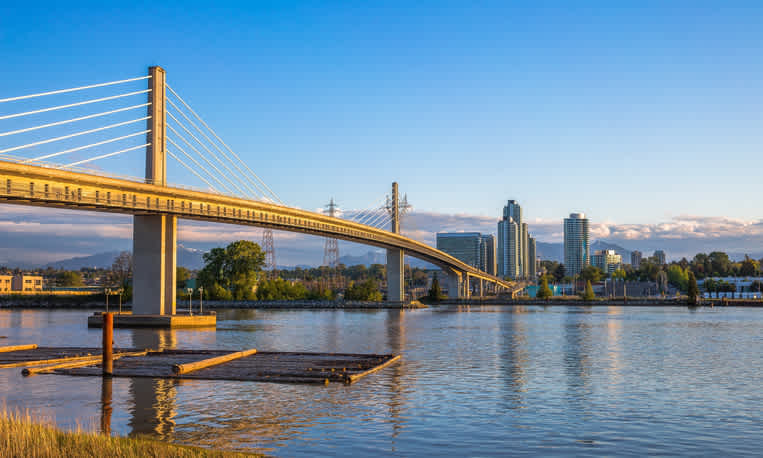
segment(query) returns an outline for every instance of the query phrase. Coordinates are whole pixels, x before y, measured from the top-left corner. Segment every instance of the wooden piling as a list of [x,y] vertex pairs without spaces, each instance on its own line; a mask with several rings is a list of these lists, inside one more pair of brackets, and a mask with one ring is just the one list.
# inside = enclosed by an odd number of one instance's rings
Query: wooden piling
[[237,352],[217,357],[210,358],[191,363],[173,365],[173,372],[178,375],[182,374],[186,374],[193,371],[205,368],[256,354],[257,350],[255,348],[243,351]]
[[0,353],[17,351],[28,350],[32,350],[37,348],[38,346],[35,344],[27,344],[29,345],[24,345],[6,346],[0,347]]
[[103,375],[111,375],[113,372],[113,313],[103,313],[103,340],[102,344],[103,348],[102,356],[103,354],[102,363]]

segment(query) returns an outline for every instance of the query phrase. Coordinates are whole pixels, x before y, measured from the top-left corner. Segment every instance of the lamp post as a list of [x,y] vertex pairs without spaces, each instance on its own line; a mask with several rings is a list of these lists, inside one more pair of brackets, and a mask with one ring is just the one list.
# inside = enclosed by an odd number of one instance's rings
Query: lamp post
[[193,288],[187,288],[187,290],[189,298],[189,315],[192,315],[192,298]]
[[111,290],[110,288],[106,288],[105,290],[106,300],[106,313],[110,312],[109,311],[109,295],[111,294]]
[[204,289],[201,285],[198,289],[200,296],[199,300],[200,306],[200,314],[203,314],[203,293]]
[[119,296],[119,314],[123,313],[122,312],[122,295],[125,289],[121,288],[116,291]]

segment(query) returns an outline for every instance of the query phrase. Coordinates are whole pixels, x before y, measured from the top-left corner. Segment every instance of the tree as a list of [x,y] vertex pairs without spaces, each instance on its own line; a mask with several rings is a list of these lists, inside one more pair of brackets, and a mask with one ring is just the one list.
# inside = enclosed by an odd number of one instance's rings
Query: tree
[[668,292],[668,278],[666,273],[662,270],[660,270],[657,275],[657,279],[656,281],[658,289],[660,293],[664,294]]
[[739,274],[742,276],[750,277],[757,276],[760,270],[760,264],[756,261],[752,259],[745,255],[745,259],[742,262],[740,267]]
[[727,254],[723,252],[713,252],[708,255],[712,271],[712,276],[718,276],[723,277],[729,275],[731,271],[731,262]]
[[214,248],[203,256],[205,265],[198,275],[199,282],[209,294],[211,298],[226,298],[228,294],[223,294],[222,290],[230,291],[230,298],[237,300],[248,299],[255,297],[253,290],[264,264],[265,256],[259,245],[250,241],[240,240],[231,243],[225,248]]
[[596,282],[601,280],[605,275],[603,271],[597,267],[593,266],[587,266],[582,269],[579,275],[581,279],[590,282]]
[[689,278],[688,273],[691,273],[683,269],[680,265],[676,264],[672,264],[668,267],[667,274],[668,282],[678,288],[682,291],[686,291],[687,289]]
[[354,282],[346,289],[344,296],[345,300],[370,301],[374,301],[378,302],[382,300],[382,295],[379,289],[378,284],[372,277],[360,283]]
[[122,251],[115,259],[112,265],[111,272],[111,276],[112,282],[124,288],[127,286],[132,275],[132,256],[130,252],[126,251]]
[[688,279],[687,294],[688,296],[687,303],[689,306],[693,306],[697,305],[699,292],[698,293],[698,288],[696,278],[690,270],[688,274]]
[[83,282],[82,277],[80,273],[75,271],[63,271],[57,275],[57,282],[59,286],[66,287],[75,287],[82,286]]
[[595,295],[593,291],[592,285],[590,280],[586,280],[586,283],[584,292],[582,296],[583,300],[590,301],[595,299]]
[[625,280],[627,276],[627,274],[625,270],[621,268],[614,271],[611,276],[613,280]]
[[549,288],[547,275],[543,275],[541,279],[541,283],[537,292],[535,296],[539,299],[546,299],[552,296],[553,294],[550,288]]
[[433,277],[432,283],[430,288],[428,292],[428,299],[433,302],[439,302],[441,298],[442,294],[441,289],[436,272]]
[[186,283],[190,278],[191,272],[187,268],[183,267],[176,267],[176,283],[178,289],[184,288]]
[[559,263],[556,269],[553,273],[554,279],[558,282],[562,281],[566,276],[566,269],[564,265],[564,264]]

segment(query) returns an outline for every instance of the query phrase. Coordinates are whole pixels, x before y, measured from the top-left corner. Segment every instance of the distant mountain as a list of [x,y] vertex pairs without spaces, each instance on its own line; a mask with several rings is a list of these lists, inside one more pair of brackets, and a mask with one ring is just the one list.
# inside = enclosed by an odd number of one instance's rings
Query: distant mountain
[[[110,268],[120,251],[109,251],[107,252],[99,253],[89,256],[71,258],[62,260],[47,264],[45,267],[52,267],[56,269],[71,270],[79,270],[84,267],[95,268]],[[177,265],[193,270],[201,269],[204,265],[203,258],[204,251],[178,245],[177,250]]]
[[368,266],[372,264],[386,264],[386,252],[379,252],[369,251],[362,255],[348,255],[340,256],[339,263],[347,266],[358,265],[363,265]]
[[628,250],[618,245],[608,242],[604,240],[596,240],[591,246],[591,255],[597,250],[614,250],[618,254],[622,256],[622,262],[625,264],[630,264],[631,251]]

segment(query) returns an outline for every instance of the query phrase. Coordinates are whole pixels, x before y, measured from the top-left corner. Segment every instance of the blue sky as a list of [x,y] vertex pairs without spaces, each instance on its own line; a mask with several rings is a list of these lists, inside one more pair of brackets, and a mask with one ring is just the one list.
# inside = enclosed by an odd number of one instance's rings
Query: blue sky
[[[333,195],[344,208],[365,208],[382,199],[395,179],[418,211],[498,217],[507,198],[519,200],[529,221],[559,221],[570,211],[585,211],[593,221],[621,224],[659,224],[685,215],[759,221],[763,87],[763,5],[758,2],[573,2],[409,2],[230,2],[217,4],[187,1],[173,4],[156,2],[82,3],[40,2],[0,6],[0,98],[140,75],[157,63],[167,69],[169,82],[287,203],[309,209],[321,208]],[[177,180],[193,180],[179,172]],[[142,157],[131,159],[139,169]]]

